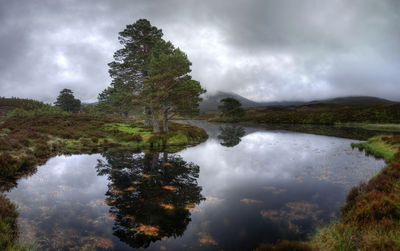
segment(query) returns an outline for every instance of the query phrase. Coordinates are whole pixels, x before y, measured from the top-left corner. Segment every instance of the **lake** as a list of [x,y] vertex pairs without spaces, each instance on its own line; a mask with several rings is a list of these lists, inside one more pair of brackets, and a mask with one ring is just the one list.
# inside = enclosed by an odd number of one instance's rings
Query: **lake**
[[210,136],[206,142],[183,150],[177,153],[139,152],[110,150],[101,154],[62,156],[53,157],[37,169],[35,174],[17,181],[17,186],[8,192],[7,196],[18,205],[19,216],[18,220],[22,240],[35,243],[45,250],[130,250],[134,248],[145,248],[152,250],[251,250],[263,242],[274,243],[279,240],[305,240],[319,227],[338,219],[347,194],[351,187],[369,179],[385,166],[384,161],[366,156],[349,145],[356,140],[278,130],[268,130],[204,123],[198,124],[205,128]]

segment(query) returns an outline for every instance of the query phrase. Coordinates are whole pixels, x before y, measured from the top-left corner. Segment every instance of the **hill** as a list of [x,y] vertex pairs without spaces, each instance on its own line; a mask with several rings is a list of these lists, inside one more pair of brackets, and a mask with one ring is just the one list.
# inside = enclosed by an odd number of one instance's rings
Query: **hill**
[[296,106],[314,106],[339,105],[347,106],[358,105],[368,105],[389,104],[393,104],[397,102],[375,97],[365,96],[359,96],[339,97],[330,99],[307,101],[292,101],[270,102],[256,102],[234,93],[224,92],[218,92],[210,95],[203,96],[203,100],[200,104],[200,109],[202,112],[213,111],[217,111],[220,104],[220,100],[224,98],[231,97],[236,99],[241,102],[244,108],[264,107],[271,106],[281,107]]
[[240,102],[241,102],[242,106],[246,108],[250,107],[254,107],[258,106],[256,102],[252,101],[237,94],[233,93],[221,92],[217,92],[216,94],[208,95],[203,96],[203,100],[200,104],[200,109],[202,112],[205,111],[215,111],[217,110],[219,105],[220,105],[220,100],[224,98],[231,97],[236,99]]
[[202,112],[209,111],[217,111],[220,104],[220,100],[224,98],[231,97],[236,99],[241,102],[242,106],[245,108],[257,107],[264,106],[286,106],[299,105],[305,103],[303,102],[297,101],[293,101],[271,102],[258,102],[250,100],[240,95],[233,93],[219,91],[219,92],[209,95],[204,95],[203,100],[200,104],[200,109]]
[[381,98],[374,97],[368,96],[351,96],[347,97],[339,97],[330,99],[322,100],[317,100],[305,103],[304,105],[315,104],[327,104],[346,105],[367,105],[388,104],[392,104],[396,103],[396,102]]

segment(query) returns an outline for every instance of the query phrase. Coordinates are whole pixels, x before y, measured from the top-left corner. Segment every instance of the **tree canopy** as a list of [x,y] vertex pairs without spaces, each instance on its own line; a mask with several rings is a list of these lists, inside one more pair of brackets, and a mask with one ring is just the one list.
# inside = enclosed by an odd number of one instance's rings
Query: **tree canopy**
[[77,112],[80,110],[81,102],[79,99],[75,99],[75,98],[72,91],[70,89],[66,89],[66,88],[62,90],[57,98],[56,102],[54,104],[58,107],[60,107],[63,111],[72,112]]
[[192,79],[189,74],[191,71],[190,67],[191,63],[188,59],[186,54],[178,48],[176,49],[171,43],[160,40],[153,49],[152,55],[149,66],[149,75],[145,82],[142,98],[151,109],[155,119],[158,118],[157,113],[161,113],[163,118],[163,128],[165,132],[168,131],[168,119],[172,116],[177,114],[184,115],[189,115],[199,113],[198,105],[201,100],[200,95],[205,92],[198,81]]
[[220,102],[222,102],[222,105],[218,106],[218,109],[222,112],[222,116],[226,117],[230,117],[233,120],[235,120],[240,118],[244,116],[245,112],[243,108],[242,109],[242,104],[237,100],[231,97],[229,97],[221,100]]
[[190,70],[191,63],[186,54],[179,49],[174,47],[173,44],[162,39],[162,30],[156,27],[151,25],[149,21],[145,19],[139,19],[133,24],[127,25],[125,29],[119,33],[119,41],[123,47],[114,53],[114,61],[109,64],[109,72],[112,79],[111,86],[104,90],[99,96],[99,107],[106,111],[117,111],[124,114],[135,106],[143,106],[148,124],[153,126],[153,132],[160,132],[159,120],[162,116],[164,133],[168,131],[168,121],[174,114],[191,115],[199,113],[198,105],[201,100],[200,95],[205,92],[198,81],[192,79],[190,75],[191,69]]

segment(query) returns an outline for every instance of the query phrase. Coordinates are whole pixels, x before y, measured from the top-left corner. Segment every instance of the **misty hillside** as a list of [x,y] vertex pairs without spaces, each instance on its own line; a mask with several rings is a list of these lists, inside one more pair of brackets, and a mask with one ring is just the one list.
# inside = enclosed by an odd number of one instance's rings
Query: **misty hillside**
[[203,111],[216,111],[218,107],[220,104],[220,100],[224,98],[231,97],[236,99],[241,102],[242,106],[246,108],[249,107],[255,107],[260,105],[256,102],[252,101],[237,94],[233,93],[222,92],[218,92],[215,94],[209,95],[205,95],[205,97],[203,97],[203,101],[200,104],[200,110]]
[[363,105],[384,104],[391,104],[396,103],[396,102],[385,99],[375,97],[367,96],[350,96],[348,97],[339,97],[331,99],[321,100],[317,100],[305,103],[306,104],[328,104],[347,105]]
[[222,92],[220,91],[215,94],[207,95],[204,98],[203,96],[203,100],[200,104],[200,109],[202,112],[207,111],[214,111],[218,110],[218,106],[220,105],[220,100],[224,98],[231,97],[236,99],[241,102],[242,106],[245,108],[257,107],[264,106],[283,106],[300,105],[304,103],[305,102],[294,101],[272,102],[258,102],[250,100],[244,97],[234,93]]
[[293,101],[271,102],[256,102],[234,93],[222,92],[217,92],[216,94],[206,95],[200,105],[200,109],[202,112],[209,111],[217,111],[220,104],[220,100],[224,98],[231,97],[239,100],[244,108],[258,107],[271,106],[289,106],[312,105],[312,106],[319,105],[363,105],[384,104],[388,104],[397,103],[392,101],[385,99],[375,97],[365,96],[359,96],[339,97],[330,99],[309,101],[305,102],[299,101]]

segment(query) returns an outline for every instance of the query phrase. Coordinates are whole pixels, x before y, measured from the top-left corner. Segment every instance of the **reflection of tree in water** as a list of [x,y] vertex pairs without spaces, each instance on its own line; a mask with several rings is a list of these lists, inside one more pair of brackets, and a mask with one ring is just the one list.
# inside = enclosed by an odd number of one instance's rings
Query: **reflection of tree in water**
[[118,153],[104,153],[108,163],[100,161],[97,167],[99,175],[109,175],[110,184],[107,193],[107,204],[111,206],[110,213],[115,218],[114,233],[122,241],[135,248],[148,247],[151,243],[166,237],[176,237],[182,235],[191,219],[191,214],[189,210],[193,208],[204,199],[200,193],[202,189],[197,183],[199,172],[199,166],[184,161],[180,156],[163,153],[161,157],[159,153],[134,154],[126,152]]
[[228,147],[232,147],[235,146],[240,143],[241,139],[245,134],[245,130],[240,126],[233,125],[234,126],[219,127],[220,133],[217,137],[222,140],[221,145]]

